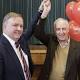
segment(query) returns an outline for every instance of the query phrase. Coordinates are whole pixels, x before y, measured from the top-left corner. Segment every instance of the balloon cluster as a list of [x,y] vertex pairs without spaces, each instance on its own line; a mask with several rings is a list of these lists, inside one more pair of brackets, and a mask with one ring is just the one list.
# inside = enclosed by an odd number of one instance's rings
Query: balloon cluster
[[68,3],[67,2],[66,9],[66,14],[70,21],[69,23],[70,25],[70,29],[69,33],[71,38],[77,41],[80,41],[80,0],[75,0],[77,1],[72,1]]

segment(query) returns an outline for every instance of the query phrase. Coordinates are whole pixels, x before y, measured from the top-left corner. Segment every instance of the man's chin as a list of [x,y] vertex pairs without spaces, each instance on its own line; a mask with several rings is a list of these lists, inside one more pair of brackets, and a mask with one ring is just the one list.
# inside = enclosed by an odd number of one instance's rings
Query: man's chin
[[16,40],[19,40],[21,38],[19,37],[15,37]]
[[64,41],[66,39],[64,38],[59,38],[60,41]]

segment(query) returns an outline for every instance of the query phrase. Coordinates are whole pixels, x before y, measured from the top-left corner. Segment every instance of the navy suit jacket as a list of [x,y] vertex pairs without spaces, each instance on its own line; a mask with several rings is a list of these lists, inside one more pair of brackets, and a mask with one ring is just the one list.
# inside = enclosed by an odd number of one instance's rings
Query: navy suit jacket
[[[4,36],[5,35],[1,35],[0,38],[0,80],[25,80],[21,65],[19,60],[13,48],[9,42]],[[28,46],[28,41],[30,38],[32,34],[37,23],[39,18],[40,18],[41,13],[38,12],[34,18],[33,19],[27,31],[24,32],[19,41],[22,49],[26,54],[28,57],[29,63],[29,67],[32,75],[33,67],[32,61]]]

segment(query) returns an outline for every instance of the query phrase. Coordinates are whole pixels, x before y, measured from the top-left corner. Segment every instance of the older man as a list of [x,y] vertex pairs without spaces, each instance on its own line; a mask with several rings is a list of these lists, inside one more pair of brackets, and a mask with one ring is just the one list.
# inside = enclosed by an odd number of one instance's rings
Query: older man
[[47,52],[45,61],[40,75],[38,79],[39,80],[78,80],[76,79],[80,80],[80,42],[77,42],[71,39],[69,35],[69,24],[67,20],[63,18],[58,18],[54,23],[53,27],[55,35],[53,34],[48,34],[44,32],[43,26],[44,20],[42,24],[41,22],[40,25],[36,28],[35,37],[41,41],[45,46],[46,44],[47,50]]

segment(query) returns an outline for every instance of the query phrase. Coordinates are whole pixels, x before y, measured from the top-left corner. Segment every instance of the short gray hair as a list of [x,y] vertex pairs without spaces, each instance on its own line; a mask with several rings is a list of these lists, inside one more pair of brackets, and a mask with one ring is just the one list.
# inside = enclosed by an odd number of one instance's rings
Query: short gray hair
[[62,22],[66,23],[64,24],[69,26],[69,23],[67,19],[61,18],[57,18],[54,22],[54,28],[57,26],[55,25],[62,21]]

